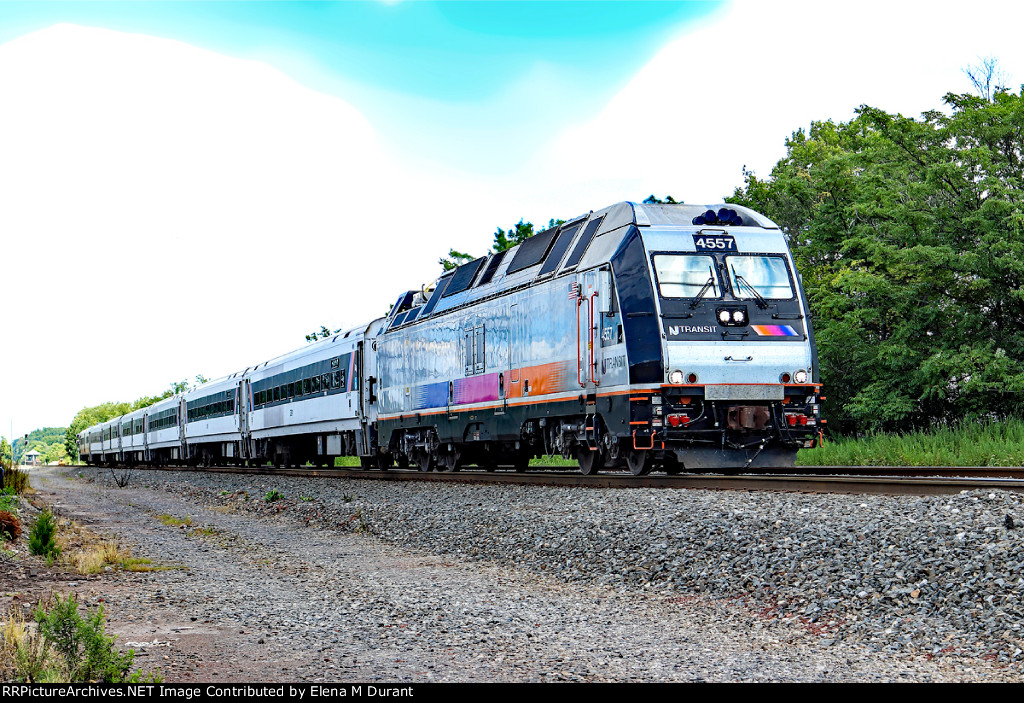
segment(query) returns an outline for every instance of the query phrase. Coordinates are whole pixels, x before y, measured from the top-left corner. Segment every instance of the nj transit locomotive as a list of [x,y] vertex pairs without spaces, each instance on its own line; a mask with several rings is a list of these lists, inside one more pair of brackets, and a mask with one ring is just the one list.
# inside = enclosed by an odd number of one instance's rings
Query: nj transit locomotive
[[458,470],[463,464],[524,469],[531,457],[552,454],[575,459],[584,475],[609,467],[626,467],[634,473],[722,470],[792,465],[798,447],[812,446],[820,424],[817,358],[807,304],[783,234],[775,224],[748,208],[626,203],[584,215],[527,239],[517,247],[472,261],[442,276],[432,288],[402,293],[385,317],[82,432],[79,436],[80,455],[90,464],[333,464],[334,456],[359,456],[366,467],[416,466],[423,470]]

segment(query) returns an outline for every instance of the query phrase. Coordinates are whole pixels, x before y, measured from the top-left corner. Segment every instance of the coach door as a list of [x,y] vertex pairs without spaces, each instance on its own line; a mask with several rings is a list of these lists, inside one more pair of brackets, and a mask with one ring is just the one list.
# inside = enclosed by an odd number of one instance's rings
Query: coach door
[[236,392],[236,411],[238,414],[238,424],[240,436],[239,447],[239,458],[243,460],[251,459],[250,451],[249,432],[249,425],[248,421],[249,417],[248,407],[249,389],[250,380],[244,377],[239,383]]

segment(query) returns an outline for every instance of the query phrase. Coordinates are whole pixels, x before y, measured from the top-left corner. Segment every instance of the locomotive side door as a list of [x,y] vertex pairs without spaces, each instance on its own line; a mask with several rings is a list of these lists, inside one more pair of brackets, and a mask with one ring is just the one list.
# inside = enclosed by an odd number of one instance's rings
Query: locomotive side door
[[610,311],[612,306],[612,298],[610,270],[590,270],[576,275],[574,284],[575,298],[573,303],[576,307],[577,379],[579,387],[593,393],[600,384],[600,377],[602,358],[602,346],[600,337],[602,324],[602,315]]

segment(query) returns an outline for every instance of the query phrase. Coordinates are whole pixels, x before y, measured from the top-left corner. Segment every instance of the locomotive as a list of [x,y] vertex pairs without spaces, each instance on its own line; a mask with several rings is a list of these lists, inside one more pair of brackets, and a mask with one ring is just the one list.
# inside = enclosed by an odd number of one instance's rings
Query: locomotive
[[442,275],[432,286],[403,292],[384,317],[81,432],[80,455],[90,464],[147,464],[332,465],[336,456],[358,456],[363,467],[455,471],[468,464],[525,470],[531,457],[556,454],[575,459],[585,476],[606,468],[626,468],[633,473],[731,470],[792,465],[798,448],[813,446],[820,432],[820,387],[815,343],[807,302],[783,234],[775,223],[746,207],[623,203],[582,215],[529,238],[513,248],[476,259]]

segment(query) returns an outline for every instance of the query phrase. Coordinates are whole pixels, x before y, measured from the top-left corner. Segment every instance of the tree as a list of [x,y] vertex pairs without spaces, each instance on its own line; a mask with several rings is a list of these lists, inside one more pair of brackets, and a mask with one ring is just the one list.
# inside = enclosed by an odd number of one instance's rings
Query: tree
[[671,195],[667,195],[665,199],[660,199],[652,194],[642,201],[645,204],[682,204],[682,201],[676,201]]
[[829,417],[847,431],[872,428],[907,430],[969,417],[1002,417],[1021,414],[1024,383],[1024,249],[1024,96],[997,91],[990,101],[978,96],[949,94],[944,97],[953,114],[932,111],[917,120],[863,105],[850,123],[814,122],[808,133],[798,129],[786,143],[787,153],[765,181],[744,169],[744,184],[729,200],[761,211],[782,226],[801,272],[815,320],[822,381],[827,389]]
[[13,454],[11,445],[5,437],[0,437],[0,467],[4,471],[10,470],[12,466]]
[[335,334],[339,333],[341,330],[336,330],[332,332],[327,326],[322,325],[320,332],[313,332],[304,336],[308,344],[316,341],[319,339],[326,339]]
[[972,84],[980,97],[989,102],[993,102],[995,93],[1006,91],[1005,85],[1007,78],[1006,73],[998,67],[998,60],[994,57],[990,56],[983,58],[979,57],[979,63],[975,65],[969,65],[963,69]]
[[[498,227],[493,235],[494,239],[492,244],[491,253],[497,253],[509,249],[521,243],[526,239],[534,235],[534,225],[521,219],[518,223],[507,230]],[[445,271],[452,270],[477,258],[472,255],[460,252],[450,248],[448,256],[440,258],[439,262]],[[551,218],[546,229],[551,229],[564,224],[565,220]]]
[[77,462],[79,458],[77,439],[77,433],[73,432],[70,426],[66,429],[64,441],[65,454],[72,463]]

